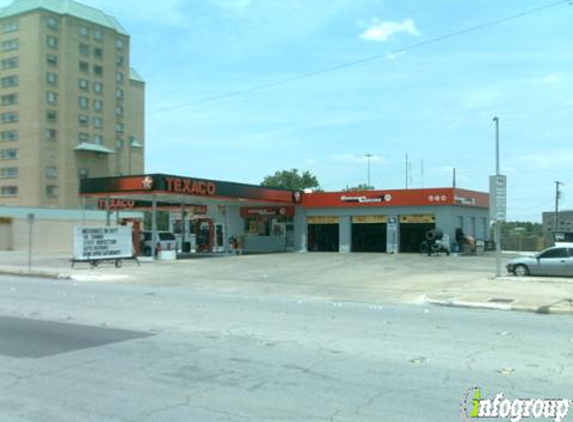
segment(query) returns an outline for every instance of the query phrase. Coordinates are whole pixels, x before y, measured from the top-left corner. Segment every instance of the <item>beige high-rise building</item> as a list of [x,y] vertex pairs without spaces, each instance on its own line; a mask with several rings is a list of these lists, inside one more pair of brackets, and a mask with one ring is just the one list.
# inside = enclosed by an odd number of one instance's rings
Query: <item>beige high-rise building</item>
[[130,37],[116,20],[102,11],[68,0],[14,0],[12,4],[0,9],[0,205],[9,205],[72,208],[79,207],[78,189],[80,178],[144,173],[144,81],[130,66]]

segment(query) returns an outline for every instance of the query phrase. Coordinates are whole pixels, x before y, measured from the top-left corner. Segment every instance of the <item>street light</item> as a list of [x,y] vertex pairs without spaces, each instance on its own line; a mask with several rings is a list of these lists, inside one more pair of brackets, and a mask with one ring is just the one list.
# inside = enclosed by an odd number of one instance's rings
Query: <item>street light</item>
[[[496,276],[497,278],[501,277],[501,266],[502,268],[501,259],[501,222],[498,217],[499,213],[497,209],[498,205],[496,202],[495,230],[496,256]],[[495,128],[496,168],[496,184],[500,177],[500,164],[499,141],[499,118],[496,116],[492,119],[495,124]],[[492,199],[497,201],[497,198]],[[490,197],[490,201],[492,200]]]
[[373,156],[373,155],[369,153],[364,156],[367,158],[367,176],[368,174],[367,181],[368,181],[367,184],[369,190],[371,186],[371,166],[370,168],[371,163],[371,159]]

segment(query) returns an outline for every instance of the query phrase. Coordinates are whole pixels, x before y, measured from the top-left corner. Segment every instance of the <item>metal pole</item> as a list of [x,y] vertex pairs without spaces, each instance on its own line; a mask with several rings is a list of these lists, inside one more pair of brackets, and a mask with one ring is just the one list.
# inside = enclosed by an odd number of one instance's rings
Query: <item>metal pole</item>
[[152,237],[152,243],[151,247],[152,249],[151,253],[152,259],[156,259],[157,258],[156,254],[157,236],[157,200],[155,195],[153,195],[152,198],[152,234],[151,239]]
[[[495,231],[496,253],[496,277],[501,277],[501,270],[502,266],[501,259],[501,222],[497,220],[496,216],[495,225]],[[495,124],[496,162],[496,176],[500,176],[500,164],[499,141],[499,119],[496,115],[493,120]]]
[[82,226],[85,226],[86,218],[86,198],[84,197],[81,198],[82,208]]
[[28,255],[28,269],[29,273],[31,271],[32,263],[32,241],[33,237],[32,233],[33,227],[33,223],[31,222],[29,222],[29,236]]
[[111,217],[110,202],[110,198],[108,197],[107,196],[105,200],[106,216],[106,226],[110,226],[111,224]]
[[409,165],[408,154],[406,154],[405,157],[405,189],[408,189],[409,169]]
[[557,181],[555,181],[556,186],[555,203],[555,209],[554,228],[554,232],[557,232],[559,224],[558,225],[559,215],[559,208],[560,192],[560,188],[561,182]]
[[182,254],[184,252],[185,234],[185,204],[181,204],[181,222],[180,226],[181,234],[181,250]]
[[371,169],[370,164],[371,166],[371,161],[372,154],[369,153],[364,156],[367,158],[367,183],[368,189],[370,189],[371,183]]

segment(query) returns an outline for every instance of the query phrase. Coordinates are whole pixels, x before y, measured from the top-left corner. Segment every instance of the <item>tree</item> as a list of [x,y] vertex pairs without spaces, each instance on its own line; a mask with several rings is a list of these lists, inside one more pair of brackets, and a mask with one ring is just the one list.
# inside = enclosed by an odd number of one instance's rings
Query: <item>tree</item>
[[341,190],[344,192],[349,192],[362,191],[373,190],[375,189],[374,186],[370,186],[366,184],[359,184],[359,185],[352,187],[347,186],[343,189]]
[[260,185],[267,187],[295,190],[301,190],[308,189],[319,190],[320,185],[316,176],[307,171],[300,173],[297,169],[287,170],[278,171],[273,175],[266,176]]

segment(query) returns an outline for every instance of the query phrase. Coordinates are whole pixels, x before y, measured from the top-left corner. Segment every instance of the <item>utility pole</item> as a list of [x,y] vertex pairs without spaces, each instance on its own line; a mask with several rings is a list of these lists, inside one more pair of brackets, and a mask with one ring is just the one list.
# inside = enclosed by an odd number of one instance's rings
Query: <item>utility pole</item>
[[371,187],[371,158],[373,155],[369,153],[364,156],[367,158],[367,184],[369,190]]
[[554,232],[557,232],[559,225],[558,223],[559,219],[559,203],[561,196],[561,192],[560,188],[563,184],[563,183],[559,181],[555,181],[556,188],[555,201],[555,211],[554,228]]
[[409,171],[409,161],[408,154],[406,154],[405,157],[405,189],[408,189]]

